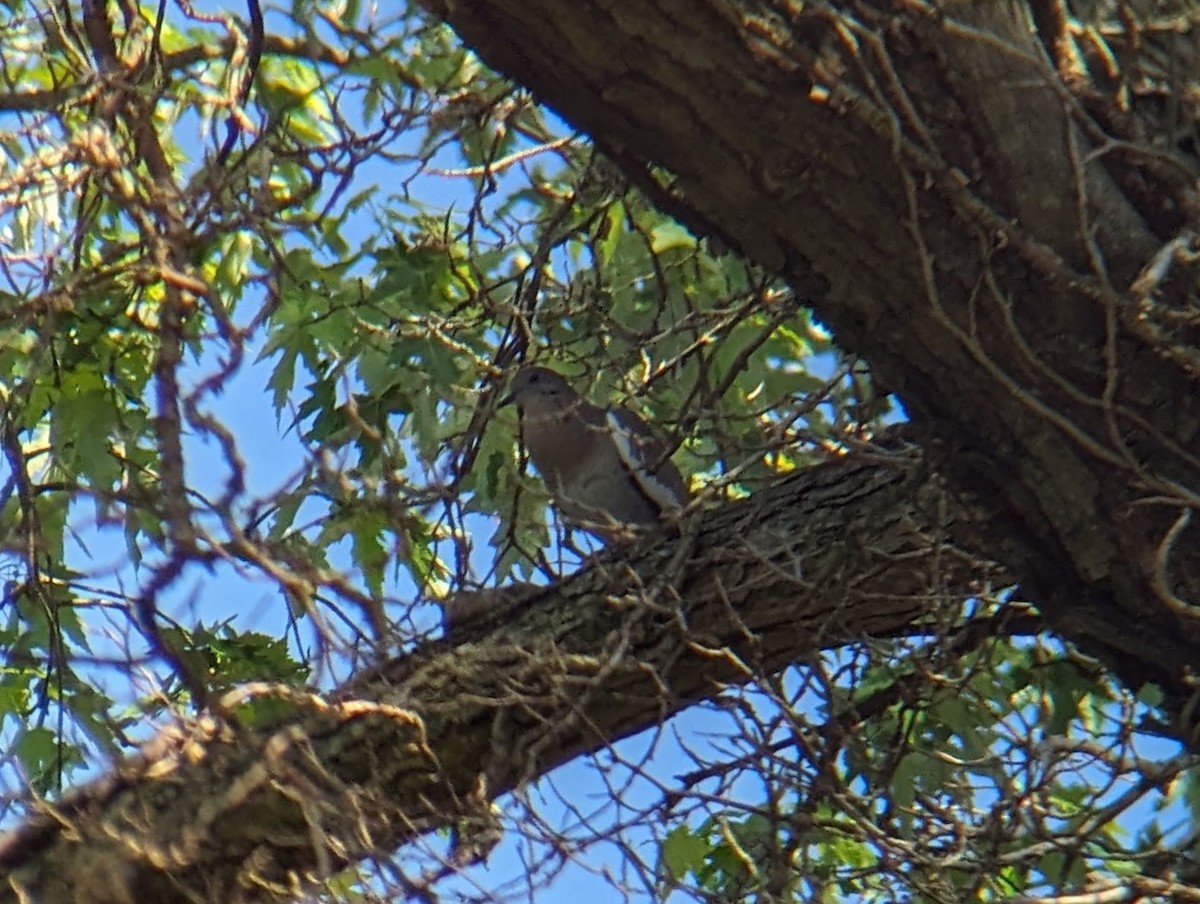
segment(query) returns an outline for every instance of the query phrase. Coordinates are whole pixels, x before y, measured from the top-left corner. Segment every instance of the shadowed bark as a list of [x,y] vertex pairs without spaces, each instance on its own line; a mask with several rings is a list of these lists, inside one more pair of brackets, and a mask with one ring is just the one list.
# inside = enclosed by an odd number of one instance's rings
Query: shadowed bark
[[[1138,140],[1139,126],[1090,75],[1050,3],[984,2],[750,6],[725,0],[583,3],[560,0],[430,3],[487,62],[521,82],[594,139],[660,205],[690,226],[785,274],[847,348],[866,357],[908,408],[925,458],[830,464],[702,517],[697,532],[604,561],[495,620],[464,627],[453,643],[433,642],[343,689],[336,703],[265,690],[292,699],[298,714],[285,728],[266,734],[205,723],[164,737],[97,784],[83,788],[0,842],[1,900],[98,902],[286,899],[339,867],[451,822],[487,836],[486,800],[571,758],[656,723],[723,686],[865,636],[938,629],[940,613],[991,577],[1018,582],[1058,632],[1108,664],[1129,684],[1160,683],[1177,716],[1193,713],[1191,672],[1200,652],[1200,548],[1194,511],[1200,503],[1200,402],[1192,237],[1198,207],[1189,162]],[[945,498],[925,470],[941,473],[955,493]]]
[[846,348],[865,357],[904,402],[929,458],[962,497],[990,514],[982,551],[1009,566],[1057,630],[1106,663],[1130,686],[1158,682],[1179,714],[1191,712],[1192,668],[1200,653],[1200,454],[1200,358],[1191,231],[1198,225],[1193,162],[1138,137],[1155,125],[1124,110],[1106,84],[1091,79],[1059,5],[1016,2],[743,4],[722,0],[576,4],[558,0],[463,2],[430,3],[488,63],[509,75],[597,141],[659,204],[693,228],[785,273]]
[[[465,841],[461,856],[473,856],[493,835],[485,801],[572,758],[663,721],[692,703],[813,654],[872,636],[936,632],[960,616],[962,599],[1003,574],[945,539],[953,526],[969,531],[970,513],[950,508],[938,484],[909,452],[818,466],[748,500],[694,516],[681,536],[612,555],[540,595],[456,629],[454,642],[436,641],[358,678],[327,700],[280,688],[250,688],[243,694],[281,698],[296,708],[287,725],[270,731],[231,728],[211,719],[166,733],[98,783],[80,788],[0,841],[0,901],[69,901],[81,904],[288,900],[348,863],[382,852],[435,827],[456,825]],[[965,628],[960,640],[970,644],[1008,627],[991,623]],[[847,712],[840,723],[849,732],[867,713]]]

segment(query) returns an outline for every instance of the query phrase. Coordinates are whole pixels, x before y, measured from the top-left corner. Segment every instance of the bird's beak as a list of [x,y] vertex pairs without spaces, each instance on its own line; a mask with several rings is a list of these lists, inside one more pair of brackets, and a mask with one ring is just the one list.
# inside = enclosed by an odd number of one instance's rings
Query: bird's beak
[[497,405],[498,408],[504,408],[514,403],[516,395],[516,392],[510,392],[500,399]]

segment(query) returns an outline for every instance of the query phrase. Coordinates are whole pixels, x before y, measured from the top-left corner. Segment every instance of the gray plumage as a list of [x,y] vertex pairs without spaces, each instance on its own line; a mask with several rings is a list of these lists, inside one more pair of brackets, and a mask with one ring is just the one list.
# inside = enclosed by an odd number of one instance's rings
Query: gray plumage
[[564,518],[593,531],[609,542],[620,537],[628,525],[655,525],[664,514],[682,508],[691,497],[682,475],[666,455],[666,448],[643,419],[622,406],[607,411],[585,400],[558,374],[545,368],[530,366],[519,371],[512,383],[510,393],[500,404],[515,403],[521,414],[524,440],[531,460],[545,482],[556,508]]

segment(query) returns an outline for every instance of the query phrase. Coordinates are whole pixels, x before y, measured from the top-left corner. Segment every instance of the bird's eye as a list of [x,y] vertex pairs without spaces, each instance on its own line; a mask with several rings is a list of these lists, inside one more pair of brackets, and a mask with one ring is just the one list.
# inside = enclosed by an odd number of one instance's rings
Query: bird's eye
[[530,375],[529,380],[530,383],[537,383],[540,379],[540,375],[536,373]]

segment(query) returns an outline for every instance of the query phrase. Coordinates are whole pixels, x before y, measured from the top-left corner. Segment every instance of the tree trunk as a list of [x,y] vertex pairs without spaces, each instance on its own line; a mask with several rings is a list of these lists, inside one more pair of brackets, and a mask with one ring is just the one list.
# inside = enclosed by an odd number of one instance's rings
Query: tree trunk
[[1200,391],[1200,355],[1192,229],[1198,225],[1194,167],[1173,151],[1136,143],[1138,122],[1105,86],[1091,82],[1058,2],[878,2],[741,4],[727,0],[574,3],[569,0],[431,0],[430,4],[486,62],[509,75],[597,141],[662,207],[699,233],[714,236],[788,277],[845,348],[865,357],[905,404],[930,461],[964,500],[988,513],[992,526],[982,551],[1009,567],[1058,632],[1108,664],[1129,685],[1158,682],[1177,716],[1191,711],[1192,673],[1200,655]]
[[[459,628],[451,641],[436,641],[355,679],[330,701],[279,688],[246,691],[289,701],[296,711],[286,725],[270,731],[235,730],[213,719],[164,735],[98,782],[79,789],[0,840],[0,901],[93,904],[287,901],[344,866],[440,826],[455,825],[465,841],[459,856],[477,855],[491,833],[487,800],[568,760],[654,725],[696,702],[817,652],[891,634],[930,633],[961,619],[962,599],[1005,575],[946,540],[952,529],[971,532],[972,513],[955,510],[915,455],[900,453],[810,469],[755,497],[710,511],[687,523],[685,536],[617,552],[539,596]],[[964,647],[1015,625],[985,623],[965,629],[959,639]],[[841,715],[846,732],[870,713],[853,711]]]
[[[786,275],[847,348],[865,356],[907,405],[925,457],[831,464],[703,516],[697,533],[608,559],[529,602],[359,678],[334,703],[288,693],[297,715],[269,734],[206,723],[161,737],[142,754],[0,840],[0,900],[99,902],[284,900],[343,865],[450,822],[485,837],[488,799],[579,754],[656,723],[727,684],[869,636],[937,629],[982,580],[1018,580],[1060,633],[1111,665],[1127,683],[1158,682],[1178,715],[1192,711],[1190,674],[1199,658],[1200,548],[1196,524],[1200,403],[1193,265],[1186,255],[1156,257],[1196,220],[1191,175],[1167,153],[1132,144],[1119,108],[1087,77],[1065,34],[1053,33],[1055,3],[1038,0],[1045,51],[1029,7],[1017,1],[750,6],[726,0],[579,3],[567,0],[430,1],[483,59],[528,87],[598,142],[666,211]],[[928,472],[942,473],[955,493],[946,499]]]

